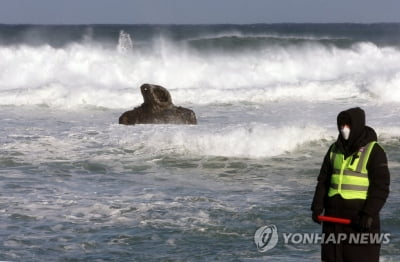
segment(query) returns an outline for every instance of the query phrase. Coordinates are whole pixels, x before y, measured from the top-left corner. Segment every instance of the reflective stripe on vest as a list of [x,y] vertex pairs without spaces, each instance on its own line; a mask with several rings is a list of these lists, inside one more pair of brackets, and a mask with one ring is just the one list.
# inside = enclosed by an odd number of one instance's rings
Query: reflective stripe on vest
[[331,184],[328,193],[329,198],[339,193],[344,199],[366,199],[369,183],[367,165],[369,157],[373,147],[377,143],[374,141],[363,147],[355,154],[344,159],[344,154],[338,151],[335,145],[331,148],[330,156],[333,168],[333,172],[330,183]]

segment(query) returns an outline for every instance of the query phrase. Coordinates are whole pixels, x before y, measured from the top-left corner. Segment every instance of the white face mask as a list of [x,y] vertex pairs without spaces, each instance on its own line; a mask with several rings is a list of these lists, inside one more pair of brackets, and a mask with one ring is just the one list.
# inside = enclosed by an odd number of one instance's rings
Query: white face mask
[[349,138],[350,132],[350,128],[348,126],[344,126],[340,131],[342,136],[345,140],[348,140]]

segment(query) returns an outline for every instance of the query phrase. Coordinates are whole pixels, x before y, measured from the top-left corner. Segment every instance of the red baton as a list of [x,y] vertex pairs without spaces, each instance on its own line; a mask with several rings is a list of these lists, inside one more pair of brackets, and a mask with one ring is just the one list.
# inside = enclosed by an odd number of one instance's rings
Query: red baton
[[349,219],[335,217],[325,216],[320,215],[319,217],[318,215],[318,220],[324,222],[328,222],[342,224],[351,224],[351,220]]

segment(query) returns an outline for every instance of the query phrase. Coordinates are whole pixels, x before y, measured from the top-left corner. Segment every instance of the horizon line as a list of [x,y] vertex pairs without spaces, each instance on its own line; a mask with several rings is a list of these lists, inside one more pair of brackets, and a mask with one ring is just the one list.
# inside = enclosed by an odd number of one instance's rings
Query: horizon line
[[223,25],[286,25],[338,25],[342,24],[365,25],[369,25],[392,24],[400,24],[400,22],[270,22],[272,23],[266,22],[242,23],[6,23],[0,22],[0,25],[29,26],[89,26],[96,25],[100,26],[113,25],[136,25],[141,26],[145,25],[162,26],[200,26]]

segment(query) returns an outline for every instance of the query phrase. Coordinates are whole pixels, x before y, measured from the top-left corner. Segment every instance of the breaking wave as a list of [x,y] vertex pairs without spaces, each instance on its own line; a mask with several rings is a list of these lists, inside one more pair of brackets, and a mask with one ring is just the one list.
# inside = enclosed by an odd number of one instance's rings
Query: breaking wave
[[61,107],[74,107],[84,105],[90,105],[108,108],[125,108],[142,102],[139,86],[144,83],[152,83],[162,85],[169,89],[175,103],[187,104],[252,103],[264,103],[272,101],[289,100],[322,101],[355,98],[385,102],[400,102],[400,63],[400,51],[394,47],[381,47],[369,42],[356,43],[349,48],[339,48],[328,44],[312,43],[282,46],[270,45],[254,50],[239,50],[227,52],[203,51],[188,44],[192,40],[177,42],[161,37],[145,45],[132,37],[132,50],[122,52],[120,47],[110,47],[90,42],[70,44],[62,47],[55,47],[48,45],[34,46],[22,45],[0,46],[0,105],[23,105],[42,104]]

